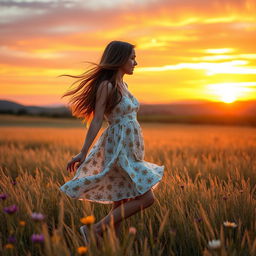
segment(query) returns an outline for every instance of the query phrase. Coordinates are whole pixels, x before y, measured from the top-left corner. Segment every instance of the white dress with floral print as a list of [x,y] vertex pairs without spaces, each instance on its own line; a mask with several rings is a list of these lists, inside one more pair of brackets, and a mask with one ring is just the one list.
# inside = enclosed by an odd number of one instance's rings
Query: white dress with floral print
[[165,165],[160,166],[156,164],[144,161],[144,144],[142,130],[137,120],[137,114],[140,105],[137,99],[129,93],[128,95],[124,95],[120,101],[106,118],[108,123],[108,127],[103,132],[89,152],[83,163],[79,166],[73,179],[60,186],[60,190],[64,192],[72,198],[107,204],[124,199],[132,198],[143,194],[152,188],[156,188],[163,176]]

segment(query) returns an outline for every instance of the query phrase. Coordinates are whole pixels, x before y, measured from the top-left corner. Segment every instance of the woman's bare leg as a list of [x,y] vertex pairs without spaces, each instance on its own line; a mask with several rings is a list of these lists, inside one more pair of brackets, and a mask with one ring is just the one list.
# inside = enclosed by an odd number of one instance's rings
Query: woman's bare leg
[[106,216],[101,220],[93,225],[93,229],[97,234],[102,235],[108,225],[110,225],[110,224],[112,220],[114,225],[118,225],[121,221],[131,216],[139,211],[144,209],[148,207],[154,203],[154,196],[153,192],[150,190],[148,191],[142,195],[130,200],[125,202],[126,203],[122,203],[114,209]]
[[[111,212],[122,204],[124,204],[126,202],[132,200],[130,199],[122,199],[124,200],[116,201],[114,202],[113,207],[111,210]],[[120,229],[122,221],[119,222],[114,224],[115,232],[117,238],[121,237],[120,236]]]
[[[113,207],[109,213],[110,214],[113,210],[126,202],[131,200],[130,197],[129,199],[125,199],[117,201],[114,201],[113,206]],[[122,221],[119,222],[114,224],[115,234],[118,239],[120,236],[120,229]],[[94,230],[97,236],[103,238],[103,234],[102,233],[98,233]]]

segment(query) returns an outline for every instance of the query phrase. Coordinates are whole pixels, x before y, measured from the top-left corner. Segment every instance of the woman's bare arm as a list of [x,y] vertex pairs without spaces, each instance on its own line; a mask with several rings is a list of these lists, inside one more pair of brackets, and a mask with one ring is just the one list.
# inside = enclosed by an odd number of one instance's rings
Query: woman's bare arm
[[[81,150],[81,152],[71,159],[68,163],[66,169],[71,172],[73,171],[80,166],[86,157],[88,151],[100,128],[101,128],[104,117],[104,113],[105,111],[107,98],[113,88],[112,84],[107,81],[103,81],[99,86],[96,96],[95,111],[94,116],[87,133],[84,144]],[[78,163],[75,168],[75,164],[77,163],[78,161]]]
[[105,111],[107,98],[113,87],[111,83],[106,81],[105,81],[100,84],[98,89],[97,92],[96,98],[95,113],[91,123],[88,130],[83,147],[82,146],[81,153],[82,153],[86,155],[89,149],[100,129],[101,128],[104,117],[104,113]]

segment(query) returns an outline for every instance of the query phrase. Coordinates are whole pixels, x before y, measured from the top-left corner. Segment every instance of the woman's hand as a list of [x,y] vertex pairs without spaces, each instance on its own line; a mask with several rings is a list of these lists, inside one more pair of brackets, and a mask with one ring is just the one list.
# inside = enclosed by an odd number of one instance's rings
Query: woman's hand
[[[85,154],[81,152],[80,153],[73,157],[72,158],[68,163],[67,166],[67,171],[72,172],[80,166],[85,159],[86,158],[86,154]],[[78,163],[75,167],[75,165],[78,161]]]

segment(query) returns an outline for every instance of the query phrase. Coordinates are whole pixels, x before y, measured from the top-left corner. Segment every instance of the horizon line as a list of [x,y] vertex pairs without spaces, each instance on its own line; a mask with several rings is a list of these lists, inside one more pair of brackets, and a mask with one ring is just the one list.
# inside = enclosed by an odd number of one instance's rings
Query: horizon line
[[[252,102],[256,101],[256,100],[237,100],[233,102],[229,103],[228,103],[221,101],[216,101],[204,99],[185,99],[183,100],[178,100],[166,103],[146,103],[140,102],[140,105],[160,105],[179,104],[185,104],[183,105],[190,104],[211,103],[217,103],[230,104],[240,102]],[[44,107],[48,108],[55,107],[68,107],[68,104],[62,103],[51,103],[43,105],[25,104],[21,103],[17,101],[12,100],[5,98],[0,98],[0,101],[7,101],[12,102],[17,104],[22,105],[26,107],[33,107],[31,106],[40,107]]]

